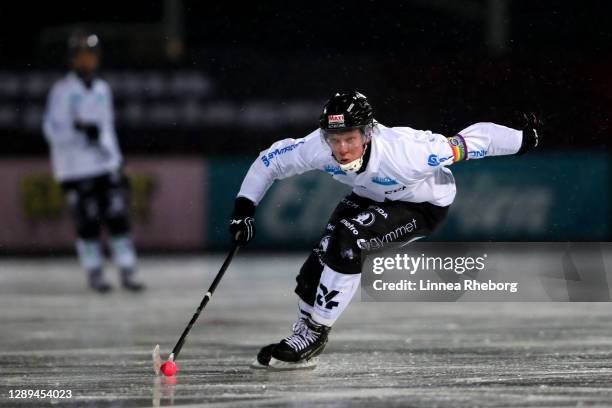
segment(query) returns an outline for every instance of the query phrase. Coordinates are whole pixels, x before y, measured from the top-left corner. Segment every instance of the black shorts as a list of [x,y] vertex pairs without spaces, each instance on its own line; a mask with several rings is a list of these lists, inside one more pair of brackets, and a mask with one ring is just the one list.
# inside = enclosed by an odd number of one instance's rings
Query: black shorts
[[129,185],[127,178],[119,172],[113,172],[100,175],[61,183],[62,189],[74,220],[79,237],[85,239],[93,239],[99,236],[102,225],[106,226],[111,235],[120,235],[128,233],[130,229],[128,213]]
[[450,206],[442,207],[427,203],[413,203],[398,201],[377,202],[351,193],[341,200],[330,217],[318,244],[313,249],[296,278],[297,284],[295,292],[306,303],[313,306],[323,266],[327,265],[338,272],[348,274],[357,274],[361,272],[362,260],[365,255],[392,245],[401,245],[431,234],[444,221]]
[[319,251],[322,261],[336,271],[347,273],[360,273],[362,254],[384,248],[390,245],[401,245],[429,235],[436,229],[445,218],[450,206],[443,207],[428,203],[414,203],[399,201],[377,202],[352,193],[343,199],[335,209],[329,220],[319,246]]

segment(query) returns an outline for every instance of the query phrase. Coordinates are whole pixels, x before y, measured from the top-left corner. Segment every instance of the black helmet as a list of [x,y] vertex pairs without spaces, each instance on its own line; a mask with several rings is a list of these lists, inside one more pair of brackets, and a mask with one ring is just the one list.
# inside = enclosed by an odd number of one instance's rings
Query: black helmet
[[69,37],[67,47],[68,45],[68,53],[70,58],[75,57],[79,52],[88,51],[98,53],[100,45],[99,44],[99,38],[96,34],[92,33],[87,33],[83,31],[76,31]]
[[373,124],[373,110],[365,95],[357,91],[352,91],[344,93],[337,93],[326,102],[319,120],[321,130],[327,133],[340,132],[351,129],[360,128],[365,131],[366,127],[371,127]]

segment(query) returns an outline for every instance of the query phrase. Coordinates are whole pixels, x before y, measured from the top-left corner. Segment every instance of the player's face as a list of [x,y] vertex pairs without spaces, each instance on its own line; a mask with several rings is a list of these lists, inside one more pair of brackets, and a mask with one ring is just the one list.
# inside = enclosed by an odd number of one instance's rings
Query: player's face
[[96,52],[89,51],[82,51],[75,55],[73,62],[73,68],[79,72],[90,73],[94,72],[98,68],[99,58]]
[[327,141],[332,150],[334,156],[339,163],[346,164],[358,159],[362,156],[364,147],[361,133],[359,129],[354,129],[346,132],[332,134],[327,137]]

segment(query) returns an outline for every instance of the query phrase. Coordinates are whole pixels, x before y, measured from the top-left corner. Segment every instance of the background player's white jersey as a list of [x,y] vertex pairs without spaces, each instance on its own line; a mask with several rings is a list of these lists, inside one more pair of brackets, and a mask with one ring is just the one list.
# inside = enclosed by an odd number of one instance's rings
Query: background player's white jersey
[[454,177],[446,166],[461,160],[474,159],[490,156],[516,154],[522,144],[522,131],[491,123],[478,123],[472,125],[450,138],[427,131],[416,130],[408,127],[389,128],[377,123],[372,139],[370,158],[364,171],[350,174],[343,172],[333,157],[330,147],[322,140],[318,129],[304,138],[282,140],[275,143],[268,149],[263,151],[250,168],[243,182],[238,196],[243,196],[258,204],[275,179],[281,179],[315,169],[327,172],[335,179],[351,186],[355,194],[381,202],[386,199],[413,202],[428,202],[440,206],[447,206],[453,202],[456,192]]
[[[122,158],[117,143],[113,121],[113,105],[111,92],[107,83],[100,79],[94,79],[92,86],[89,90],[76,74],[71,72],[54,84],[49,94],[43,126],[45,137],[50,145],[52,166],[56,181],[65,181],[94,176],[114,171],[119,168]],[[74,126],[75,121],[96,124],[100,131],[98,143],[90,143],[84,133],[76,130]]]

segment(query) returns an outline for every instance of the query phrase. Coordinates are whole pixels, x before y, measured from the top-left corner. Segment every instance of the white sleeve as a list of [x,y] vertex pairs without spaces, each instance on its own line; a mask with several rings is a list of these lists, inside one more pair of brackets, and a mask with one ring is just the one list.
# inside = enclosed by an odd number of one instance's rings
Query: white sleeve
[[63,86],[57,82],[52,88],[49,94],[45,113],[43,121],[43,132],[47,140],[50,144],[59,145],[71,142],[75,135],[73,128],[73,112],[71,112],[69,94]]
[[105,84],[104,88],[105,100],[103,114],[101,119],[100,126],[101,137],[104,139],[107,134],[112,137],[115,138],[114,117],[114,111],[113,104],[112,93],[109,86]]
[[428,165],[433,168],[440,166],[447,166],[462,160],[477,159],[489,156],[509,155],[516,154],[520,149],[522,142],[522,131],[488,122],[484,122],[474,124],[464,129],[454,136],[447,138],[439,134],[429,133],[428,141],[430,154],[427,159]]
[[327,152],[329,148],[323,145],[318,129],[304,138],[296,139],[284,139],[273,144],[270,148],[263,151],[251,166],[244,179],[238,195],[249,199],[257,205],[275,180],[282,179],[316,169],[318,160],[326,154],[332,154]]
[[114,125],[114,110],[113,106],[112,93],[109,86],[104,83],[104,104],[99,118],[95,123],[99,126],[100,136],[99,140],[100,146],[104,147],[110,151],[118,152],[116,153],[121,161]]
[[[474,124],[459,132],[456,137],[460,137],[464,139],[467,146],[467,159],[475,159],[490,156],[509,155],[516,154],[520,149],[522,142],[522,131],[489,122],[482,122]],[[453,139],[449,137],[449,142]]]

